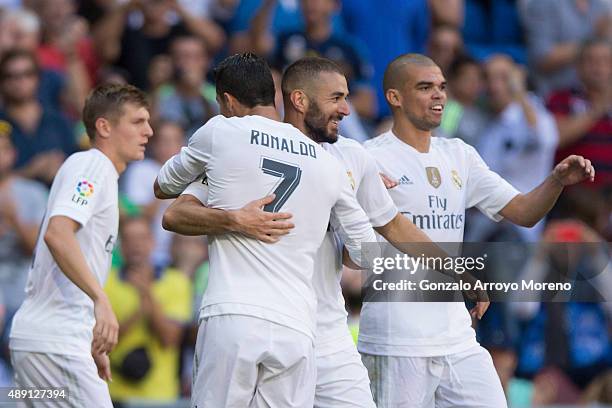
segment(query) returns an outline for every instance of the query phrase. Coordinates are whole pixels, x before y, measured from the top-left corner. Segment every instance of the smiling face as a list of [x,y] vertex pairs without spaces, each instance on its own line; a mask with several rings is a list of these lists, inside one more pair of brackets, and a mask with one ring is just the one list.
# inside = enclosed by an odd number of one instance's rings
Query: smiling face
[[148,110],[144,107],[129,102],[124,104],[122,111],[122,115],[115,121],[111,121],[111,133],[110,140],[116,151],[118,158],[125,163],[144,159],[145,155],[146,144],[153,133],[152,129],[149,123],[150,116]]
[[423,66],[407,64],[403,69],[403,82],[399,90],[389,90],[388,93],[395,91],[397,97],[392,102],[408,119],[417,129],[427,131],[434,129],[440,125],[445,104],[447,99],[446,90],[446,81],[439,67],[435,65],[429,65]]
[[347,100],[348,92],[348,85],[345,77],[337,72],[321,72],[313,82],[312,86],[306,92],[308,99],[308,105],[304,115],[304,119],[305,127],[309,137],[319,143],[325,142],[330,143],[337,142],[340,122],[345,116],[350,115],[350,111]]

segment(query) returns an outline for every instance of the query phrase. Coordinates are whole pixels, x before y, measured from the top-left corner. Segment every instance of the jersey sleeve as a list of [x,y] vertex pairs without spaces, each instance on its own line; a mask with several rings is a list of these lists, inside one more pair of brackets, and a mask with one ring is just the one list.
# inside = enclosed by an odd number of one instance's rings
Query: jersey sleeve
[[81,156],[80,158],[70,157],[58,174],[57,189],[53,203],[49,208],[49,218],[56,216],[65,216],[77,222],[84,227],[109,195],[104,189],[108,182],[107,177],[117,177],[108,171],[99,173],[100,169],[106,169],[106,167],[97,165],[100,159],[89,160],[89,156]]
[[212,155],[214,131],[219,120],[219,115],[208,122],[194,133],[187,146],[182,148],[180,153],[169,159],[162,167],[159,172],[157,180],[160,188],[164,193],[172,195],[180,194],[190,183],[206,173],[206,166],[210,162]]
[[346,247],[352,260],[358,265],[365,267],[371,264],[374,257],[380,256],[380,250],[378,245],[368,245],[362,253],[362,243],[377,243],[376,237],[367,216],[364,211],[358,203],[348,179],[345,175],[343,171],[339,169],[340,186],[341,190],[338,198],[332,209],[330,220],[331,226],[338,235]]
[[380,172],[377,164],[374,158],[365,149],[361,149],[363,158],[362,177],[356,192],[358,202],[368,216],[371,224],[375,227],[383,226],[390,222],[397,214],[398,210],[386,189],[380,177]]
[[198,199],[203,205],[207,205],[208,199],[208,194],[209,192],[207,179],[206,177],[202,177],[191,183],[180,195],[191,195]]
[[468,170],[466,208],[476,207],[484,214],[491,219],[498,222],[504,218],[498,213],[504,207],[517,195],[521,193],[500,176],[496,173],[489,169],[484,161],[472,146],[465,144],[467,158]]

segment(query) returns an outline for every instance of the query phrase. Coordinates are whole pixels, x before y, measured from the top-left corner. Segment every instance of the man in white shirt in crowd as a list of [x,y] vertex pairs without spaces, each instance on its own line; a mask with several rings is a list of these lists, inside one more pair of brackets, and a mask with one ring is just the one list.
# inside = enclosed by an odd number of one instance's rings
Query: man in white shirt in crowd
[[[527,194],[522,194],[489,169],[474,149],[459,139],[432,138],[431,133],[440,123],[446,99],[446,82],[440,69],[430,58],[417,54],[405,54],[392,61],[385,72],[383,86],[387,101],[393,111],[393,126],[391,130],[368,142],[366,146],[377,161],[384,174],[402,182],[389,191],[398,208],[435,242],[462,242],[466,208],[475,207],[494,220],[505,218],[514,223],[525,226],[533,226],[551,209],[565,186],[594,178],[594,170],[589,161],[579,156],[571,156],[563,160],[540,185]],[[395,302],[381,303],[370,302],[364,304],[361,314],[359,341],[358,347],[370,376],[375,401],[379,407],[437,408],[442,407],[483,407],[498,408],[506,406],[504,394],[489,353],[477,343],[469,314],[462,302]]]
[[[213,118],[195,133],[186,148],[162,167],[155,186],[156,194],[161,198],[182,192],[194,179],[203,174],[208,187],[206,205],[214,209],[211,218],[187,221],[193,229],[201,223],[218,226],[210,241],[210,279],[202,304],[195,360],[196,372],[191,403],[202,407],[249,406],[277,406],[312,407],[315,389],[315,357],[314,353],[316,298],[312,280],[315,254],[324,238],[329,223],[339,231],[352,258],[361,264],[361,242],[375,242],[375,236],[367,217],[355,199],[348,177],[336,159],[290,124],[280,122],[274,106],[275,89],[271,74],[265,62],[251,53],[226,58],[215,70],[217,96],[223,115]],[[280,240],[259,241],[232,227],[245,204],[272,191],[274,196],[260,202],[267,212],[285,211],[291,214],[295,227]],[[329,124],[337,133],[338,122]]]
[[87,99],[83,112],[83,121],[93,146],[90,150],[73,154],[62,165],[54,179],[26,287],[26,299],[14,317],[10,338],[11,359],[15,370],[15,383],[19,388],[32,387],[42,389],[53,387],[67,387],[65,405],[73,407],[112,407],[107,385],[103,380],[111,380],[108,354],[118,340],[118,324],[103,288],[111,263],[111,255],[117,236],[119,218],[117,181],[129,161],[143,160],[146,145],[153,132],[149,124],[148,104],[145,94],[133,86],[107,85],[96,88]]

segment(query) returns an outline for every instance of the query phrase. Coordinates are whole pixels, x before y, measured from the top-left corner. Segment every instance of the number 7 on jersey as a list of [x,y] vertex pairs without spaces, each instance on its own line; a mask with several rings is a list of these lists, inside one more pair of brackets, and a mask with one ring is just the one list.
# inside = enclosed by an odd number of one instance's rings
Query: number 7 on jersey
[[281,178],[281,180],[274,190],[275,198],[272,202],[264,206],[264,211],[269,212],[278,212],[298,186],[300,181],[302,170],[297,166],[267,158],[262,156],[261,168],[265,174]]

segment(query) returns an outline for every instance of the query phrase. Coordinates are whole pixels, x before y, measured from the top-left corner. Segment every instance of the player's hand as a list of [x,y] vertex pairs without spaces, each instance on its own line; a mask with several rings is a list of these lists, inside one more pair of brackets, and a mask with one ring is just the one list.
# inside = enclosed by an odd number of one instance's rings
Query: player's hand
[[486,312],[491,302],[487,301],[478,301],[475,307],[470,310],[470,315],[474,318],[478,319],[478,320],[482,319],[482,318]]
[[99,354],[99,353],[92,352],[92,355],[97,368],[98,374],[101,379],[112,382],[112,377],[111,373],[110,360],[108,354],[104,353]]
[[294,224],[288,220],[292,218],[291,213],[272,213],[264,211],[263,207],[273,201],[276,195],[272,194],[263,198],[252,201],[239,210],[232,212],[233,224],[235,230],[249,237],[268,243],[276,243],[282,236],[288,234],[294,228]]
[[94,302],[94,313],[96,321],[93,332],[93,338],[92,353],[102,354],[110,352],[118,342],[118,337],[119,325],[108,299],[106,296],[102,296]]
[[570,155],[559,163],[553,170],[552,177],[562,185],[567,186],[575,184],[587,179],[594,182],[595,174],[595,170],[590,161],[581,156],[575,155]]
[[391,189],[395,187],[399,184],[398,181],[392,179],[384,173],[380,172],[380,176],[384,184],[387,189]]

